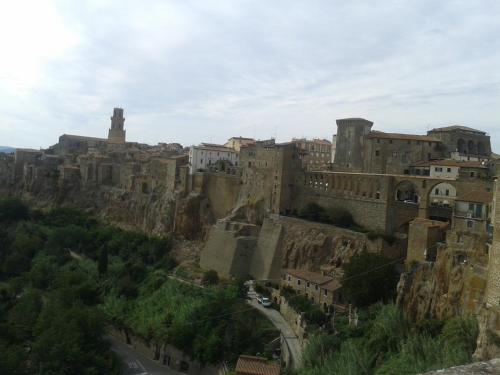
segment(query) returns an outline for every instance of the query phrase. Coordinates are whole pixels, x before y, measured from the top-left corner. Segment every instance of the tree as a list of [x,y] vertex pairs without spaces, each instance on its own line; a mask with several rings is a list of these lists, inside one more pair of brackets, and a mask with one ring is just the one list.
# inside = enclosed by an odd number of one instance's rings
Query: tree
[[107,249],[104,245],[100,250],[99,252],[98,263],[98,271],[100,276],[104,276],[107,272],[108,266],[108,253]]
[[202,284],[205,285],[217,285],[219,281],[218,273],[214,270],[209,270],[205,272],[202,279]]
[[343,293],[348,301],[359,307],[367,306],[378,301],[389,301],[394,295],[398,279],[398,274],[394,267],[394,262],[384,256],[377,254],[369,253],[365,251],[359,255],[352,257],[350,263],[344,266],[344,275],[342,281],[342,287]]
[[23,220],[27,220],[29,217],[29,209],[21,200],[12,198],[5,199],[0,199],[0,222],[14,222]]

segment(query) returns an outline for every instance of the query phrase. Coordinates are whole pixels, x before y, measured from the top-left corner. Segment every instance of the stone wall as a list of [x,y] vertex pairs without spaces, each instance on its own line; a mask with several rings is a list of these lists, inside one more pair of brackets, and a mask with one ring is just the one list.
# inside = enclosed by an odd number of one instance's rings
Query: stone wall
[[220,276],[227,277],[247,276],[250,271],[250,267],[257,242],[257,237],[259,228],[254,225],[220,220],[211,228],[205,245],[202,251],[200,259],[200,266],[205,269],[216,270]]
[[500,183],[496,183],[496,189],[495,200],[493,217],[494,233],[493,243],[490,249],[489,256],[488,279],[488,283],[486,295],[486,302],[493,306],[500,306],[500,205],[499,201],[500,193]]
[[220,219],[229,215],[237,205],[237,201],[240,193],[241,185],[240,178],[237,176],[233,176],[221,173],[212,173],[207,175],[205,182],[203,191],[211,206],[212,211],[216,219]]

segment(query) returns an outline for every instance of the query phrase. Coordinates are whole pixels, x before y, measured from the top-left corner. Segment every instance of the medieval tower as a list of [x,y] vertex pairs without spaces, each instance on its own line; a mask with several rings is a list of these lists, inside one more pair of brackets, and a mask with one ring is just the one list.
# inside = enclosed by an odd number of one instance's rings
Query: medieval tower
[[336,148],[334,162],[334,166],[337,171],[361,172],[363,168],[363,155],[364,137],[370,132],[373,125],[373,122],[360,118],[337,119],[337,131]]
[[126,141],[126,132],[124,129],[124,123],[125,119],[123,116],[123,108],[114,108],[113,112],[113,116],[111,118],[111,127],[108,134],[108,142],[115,144],[124,144]]

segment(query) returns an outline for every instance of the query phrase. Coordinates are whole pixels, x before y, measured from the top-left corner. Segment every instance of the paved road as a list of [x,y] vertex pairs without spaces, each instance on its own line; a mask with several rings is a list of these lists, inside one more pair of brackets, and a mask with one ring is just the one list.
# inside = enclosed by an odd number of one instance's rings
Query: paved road
[[282,334],[289,349],[292,360],[292,368],[298,368],[302,359],[302,350],[299,341],[297,337],[288,323],[278,311],[274,309],[264,307],[257,302],[257,293],[254,292],[251,285],[248,294],[251,299],[247,301],[251,306],[262,312]]
[[112,346],[111,349],[122,359],[122,375],[185,375],[168,368],[160,365],[156,362],[147,358],[141,354],[136,352],[129,346],[115,338],[108,336],[107,339],[111,342]]

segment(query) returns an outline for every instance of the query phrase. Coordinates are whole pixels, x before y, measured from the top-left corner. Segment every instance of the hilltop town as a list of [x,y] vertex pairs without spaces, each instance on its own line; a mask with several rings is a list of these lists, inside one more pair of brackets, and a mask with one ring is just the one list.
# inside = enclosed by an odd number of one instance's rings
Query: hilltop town
[[[467,313],[477,315],[480,329],[476,359],[491,359],[500,355],[496,341],[500,335],[500,207],[494,203],[500,189],[494,181],[500,170],[500,158],[492,152],[489,134],[483,131],[460,125],[435,128],[422,135],[380,132],[372,121],[360,118],[338,119],[330,139],[293,139],[285,143],[234,136],[224,144],[205,143],[188,147],[175,143],[161,143],[152,146],[127,140],[123,108],[114,108],[107,138],[63,134],[55,145],[43,150],[18,149],[12,154],[0,154],[0,193],[5,196],[18,196],[40,208],[59,206],[80,208],[118,226],[160,236],[172,233],[185,243],[193,242],[195,267],[215,271],[222,278],[244,278],[285,286],[308,298],[326,313],[349,310],[340,284],[345,266],[352,257],[365,252],[385,255],[400,269],[397,302],[412,319],[443,319]],[[269,296],[279,305],[284,316],[291,316],[285,297],[275,291]],[[306,335],[304,325],[292,316],[293,328],[301,340]]]

